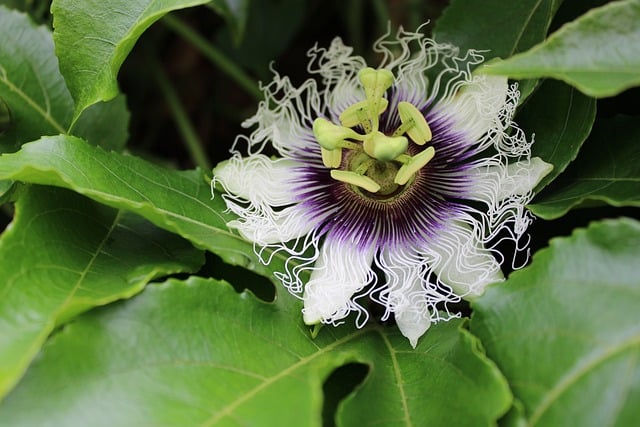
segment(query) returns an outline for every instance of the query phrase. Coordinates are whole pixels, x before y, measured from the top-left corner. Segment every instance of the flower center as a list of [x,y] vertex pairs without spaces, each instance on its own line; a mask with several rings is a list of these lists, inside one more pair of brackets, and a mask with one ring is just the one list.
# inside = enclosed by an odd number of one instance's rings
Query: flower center
[[[397,106],[401,124],[391,135],[379,132],[380,116],[387,108],[389,102],[384,97],[385,92],[391,87],[394,77],[390,70],[366,68],[359,72],[358,76],[365,92],[366,99],[356,103],[345,109],[339,117],[341,124],[337,125],[323,118],[317,118],[313,125],[313,132],[320,146],[324,165],[331,169],[331,178],[353,185],[355,189],[364,190],[378,198],[389,198],[399,193],[405,185],[411,181],[417,172],[429,162],[435,154],[434,148],[430,146],[412,157],[408,152],[409,139],[416,144],[421,146],[432,139],[431,131],[423,114],[413,105],[407,102],[399,102]],[[354,130],[357,126],[364,130],[364,135]],[[343,150],[347,150],[348,153],[343,163]]]

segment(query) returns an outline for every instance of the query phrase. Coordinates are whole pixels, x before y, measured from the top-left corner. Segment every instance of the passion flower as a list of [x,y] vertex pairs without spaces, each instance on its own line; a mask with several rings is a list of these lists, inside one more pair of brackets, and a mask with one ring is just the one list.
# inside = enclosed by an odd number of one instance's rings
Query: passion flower
[[[520,96],[516,85],[501,77],[477,75],[469,71],[484,59],[473,50],[460,57],[458,48],[400,29],[394,37],[385,36],[373,45],[382,60],[374,69],[336,38],[327,50],[316,46],[309,51],[309,73],[315,75],[297,87],[276,72],[273,81],[264,88],[265,98],[255,115],[243,124],[256,129],[247,137],[240,137],[232,149],[233,157],[214,168],[214,182],[223,185],[227,207],[239,217],[228,225],[255,244],[260,255],[284,252],[288,259],[285,270],[276,274],[286,287],[304,300],[303,316],[306,324],[339,323],[352,312],[358,313],[356,323],[361,328],[368,318],[365,300],[381,304],[385,310],[384,319],[392,316],[413,347],[433,322],[456,316],[447,305],[479,296],[487,285],[505,279],[500,267],[504,257],[496,248],[497,243],[512,239],[517,250],[531,218],[525,208],[532,196],[532,189],[552,167],[541,160],[530,156],[531,143],[511,120]],[[240,153],[241,144],[247,144],[244,155]]]

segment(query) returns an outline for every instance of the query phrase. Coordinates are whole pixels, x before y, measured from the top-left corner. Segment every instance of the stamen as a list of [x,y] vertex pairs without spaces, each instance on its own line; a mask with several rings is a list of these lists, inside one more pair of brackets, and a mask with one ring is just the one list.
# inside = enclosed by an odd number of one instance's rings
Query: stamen
[[406,132],[411,139],[418,145],[423,145],[432,139],[432,132],[423,114],[412,104],[406,101],[398,102],[398,111],[402,125],[394,132],[394,136],[403,134]]
[[338,148],[333,150],[328,150],[321,146],[321,152],[323,164],[328,168],[336,168],[340,166],[342,159],[342,149]]
[[360,125],[364,128],[365,133],[369,133],[373,130],[371,123],[371,117],[375,116],[377,117],[385,111],[388,105],[388,100],[382,97],[377,104],[377,111],[369,111],[369,103],[367,100],[358,102],[345,109],[340,115],[339,118],[342,125],[349,128]]
[[360,175],[363,175],[367,172],[369,168],[375,164],[376,160],[369,157],[365,157],[367,158],[355,168],[354,172]]
[[381,161],[391,161],[406,151],[408,146],[408,141],[406,137],[401,136],[393,137],[387,136],[378,131],[373,133],[364,141],[363,146],[365,153],[374,158]]
[[333,179],[360,187],[372,193],[377,193],[380,189],[380,185],[370,178],[366,176],[350,171],[346,171],[334,169],[330,173]]
[[419,170],[423,167],[434,157],[435,153],[435,149],[431,147],[426,148],[426,149],[414,156],[408,161],[402,165],[395,177],[394,182],[397,184],[402,185],[406,184],[413,175]]

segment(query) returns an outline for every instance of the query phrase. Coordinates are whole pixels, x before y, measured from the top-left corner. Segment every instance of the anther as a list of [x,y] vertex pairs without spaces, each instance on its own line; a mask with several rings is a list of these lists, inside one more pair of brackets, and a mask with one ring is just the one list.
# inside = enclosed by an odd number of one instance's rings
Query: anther
[[369,192],[374,193],[378,192],[381,188],[379,184],[372,179],[366,176],[359,174],[355,172],[333,169],[330,173],[332,178],[336,180],[360,187]]
[[340,166],[342,159],[342,149],[338,148],[333,150],[328,150],[321,146],[321,152],[323,164],[328,168],[336,168]]
[[403,185],[407,183],[412,176],[429,162],[435,156],[435,150],[433,147],[429,147],[412,157],[403,164],[398,171],[394,180],[395,183],[399,185]]
[[411,139],[418,145],[423,145],[432,139],[432,132],[423,114],[411,103],[403,101],[398,103],[398,111],[402,124],[394,133],[394,135],[401,135],[406,132]]
[[377,104],[375,112],[369,109],[369,103],[367,100],[358,102],[345,109],[340,115],[339,118],[342,125],[349,128],[353,127],[357,125],[361,125],[366,133],[373,131],[371,123],[372,117],[377,117],[385,111],[388,105],[388,100],[381,98]]

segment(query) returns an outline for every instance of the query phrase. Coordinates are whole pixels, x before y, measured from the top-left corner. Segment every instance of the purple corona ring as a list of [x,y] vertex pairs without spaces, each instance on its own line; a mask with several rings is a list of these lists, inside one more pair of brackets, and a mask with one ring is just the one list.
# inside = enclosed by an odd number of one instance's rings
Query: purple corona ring
[[276,276],[294,294],[304,299],[303,317],[306,324],[337,324],[354,311],[359,328],[368,320],[367,305],[373,302],[384,307],[383,320],[393,315],[400,331],[414,347],[432,323],[454,317],[447,305],[479,296],[488,284],[505,280],[500,266],[505,258],[496,248],[497,243],[512,240],[514,250],[522,250],[521,239],[531,219],[525,208],[532,196],[532,190],[552,166],[530,155],[531,142],[511,120],[520,96],[515,84],[509,85],[506,78],[474,74],[470,70],[484,60],[478,52],[470,51],[462,56],[454,46],[437,43],[421,34],[401,30],[381,38],[373,47],[381,59],[377,68],[371,68],[338,38],[327,49],[316,47],[310,49],[308,71],[313,76],[296,88],[289,79],[276,73],[255,116],[244,122],[245,127],[256,127],[250,136],[237,139],[231,158],[214,168],[214,183],[223,186],[226,205],[239,218],[227,224],[253,243],[265,263],[274,252],[286,253],[286,268]]

